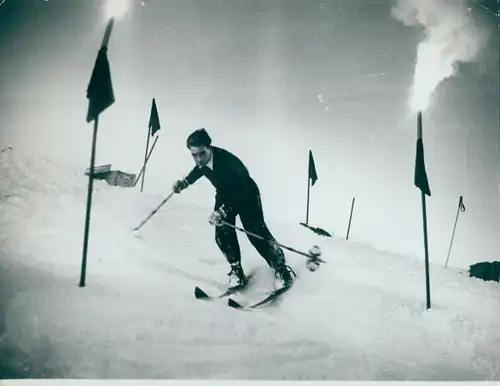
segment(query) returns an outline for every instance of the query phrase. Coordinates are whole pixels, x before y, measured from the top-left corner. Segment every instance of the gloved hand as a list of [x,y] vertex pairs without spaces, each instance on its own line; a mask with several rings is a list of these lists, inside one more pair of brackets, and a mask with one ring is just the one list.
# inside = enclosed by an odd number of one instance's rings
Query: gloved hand
[[209,222],[211,225],[220,226],[222,225],[222,221],[227,217],[227,213],[225,209],[221,206],[220,208],[212,213],[209,218]]
[[179,193],[188,187],[189,184],[184,180],[177,180],[173,185],[172,189],[175,193]]

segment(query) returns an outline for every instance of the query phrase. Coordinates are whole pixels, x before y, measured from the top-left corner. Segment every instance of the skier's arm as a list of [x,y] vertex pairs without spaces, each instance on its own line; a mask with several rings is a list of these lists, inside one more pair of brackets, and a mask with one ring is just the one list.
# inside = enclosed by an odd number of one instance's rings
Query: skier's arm
[[189,185],[190,185],[194,184],[197,180],[201,178],[203,174],[201,168],[197,166],[195,166],[189,173],[183,181]]
[[191,170],[191,171],[187,176],[187,177],[182,180],[179,180],[175,182],[172,188],[172,190],[176,193],[180,193],[190,185],[197,181],[202,175],[201,169],[197,167],[196,167]]

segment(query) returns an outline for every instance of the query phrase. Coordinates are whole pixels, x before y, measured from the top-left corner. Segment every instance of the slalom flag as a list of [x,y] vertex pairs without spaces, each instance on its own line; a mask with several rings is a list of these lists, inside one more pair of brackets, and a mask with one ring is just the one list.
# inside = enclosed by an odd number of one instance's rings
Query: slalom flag
[[422,210],[423,222],[424,243],[425,257],[426,288],[426,297],[427,309],[431,309],[430,279],[429,254],[428,242],[427,219],[426,199],[426,195],[430,196],[431,195],[425,167],[423,142],[422,137],[422,112],[418,112],[417,125],[417,147],[416,151],[415,174],[414,183],[421,191]]
[[148,127],[150,128],[151,132],[151,136],[154,136],[156,132],[160,130],[161,128],[159,116],[156,104],[155,99],[153,98],[151,110],[149,123]]
[[309,178],[311,181],[311,186],[314,186],[315,183],[318,179],[317,173],[316,171],[315,164],[312,152],[310,149],[309,154]]
[[91,213],[94,173],[98,127],[100,114],[114,103],[115,99],[112,85],[109,62],[107,56],[107,47],[111,34],[113,26],[113,19],[111,19],[106,28],[102,45],[98,52],[86,93],[89,103],[86,120],[88,124],[93,120],[93,132],[89,173],[89,179],[87,197],[85,223],[80,280],[79,287],[85,287],[88,248],[90,228]]
[[141,171],[134,184],[135,187],[142,174],[141,188],[141,192],[143,192],[145,176],[146,169],[146,165],[159,137],[156,137],[151,149],[149,151],[149,140],[151,134],[151,137],[155,135],[155,133],[161,129],[160,121],[158,112],[155,100],[155,98],[153,98],[148,126],[148,130],[146,142],[145,159]]
[[107,46],[102,46],[98,53],[87,90],[87,98],[89,99],[89,103],[86,120],[88,123],[94,120],[105,110],[112,105],[115,101],[111,77],[110,68],[107,56]]
[[309,216],[310,194],[310,187],[314,185],[318,179],[313,156],[311,150],[309,150],[309,155],[308,176],[307,194],[306,213],[306,220],[305,225],[308,225]]
[[416,156],[415,167],[414,182],[415,186],[419,188],[425,195],[431,196],[431,194],[428,180],[425,166],[424,153],[424,149],[422,137],[422,114],[420,111],[418,114],[418,135],[416,147]]

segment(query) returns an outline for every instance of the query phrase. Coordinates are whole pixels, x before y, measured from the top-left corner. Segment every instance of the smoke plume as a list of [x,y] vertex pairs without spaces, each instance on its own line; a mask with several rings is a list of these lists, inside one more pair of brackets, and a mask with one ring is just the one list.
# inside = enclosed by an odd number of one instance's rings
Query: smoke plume
[[476,25],[465,0],[398,0],[397,4],[391,10],[392,15],[407,26],[423,28],[422,40],[418,44],[414,76],[409,105],[414,112],[425,110],[429,103],[429,99],[436,88],[443,80],[452,76],[456,73],[458,63],[472,63],[486,42],[486,36],[484,31]]

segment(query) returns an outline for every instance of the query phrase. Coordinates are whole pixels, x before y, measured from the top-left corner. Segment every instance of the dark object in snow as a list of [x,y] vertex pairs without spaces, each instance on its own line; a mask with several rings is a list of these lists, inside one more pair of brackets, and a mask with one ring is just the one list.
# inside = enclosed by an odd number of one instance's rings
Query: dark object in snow
[[495,261],[493,262],[482,262],[474,264],[469,266],[469,273],[470,277],[475,277],[487,281],[493,281],[500,282],[500,261]]
[[[112,186],[129,187],[133,187],[135,180],[135,174],[127,173],[117,170],[111,170],[111,163],[106,165],[102,165],[94,167],[94,179],[99,180],[105,180],[108,184]],[[90,173],[90,169],[86,168],[85,174],[87,177]]]
[[309,229],[320,236],[331,237],[333,236],[325,230],[321,228],[317,227],[313,227],[301,222],[300,225],[301,225]]

